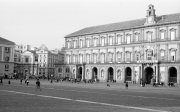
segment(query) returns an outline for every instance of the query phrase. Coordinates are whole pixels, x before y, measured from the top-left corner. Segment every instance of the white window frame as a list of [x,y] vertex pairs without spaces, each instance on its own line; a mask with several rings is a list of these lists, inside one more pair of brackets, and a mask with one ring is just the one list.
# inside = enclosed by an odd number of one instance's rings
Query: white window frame
[[122,35],[118,35],[117,38],[117,44],[121,44],[122,42]]
[[105,37],[101,37],[101,46],[104,46],[105,44]]
[[126,43],[129,44],[131,43],[131,36],[132,35],[128,34],[126,36]]
[[165,39],[165,33],[166,31],[165,30],[161,30],[160,33],[160,39]]
[[109,52],[109,63],[112,63],[113,61],[113,53],[111,52]]
[[109,36],[109,45],[113,45],[113,36]]
[[147,32],[147,40],[148,42],[152,42],[152,32]]
[[122,53],[120,52],[117,53],[117,58],[119,64],[122,60]]

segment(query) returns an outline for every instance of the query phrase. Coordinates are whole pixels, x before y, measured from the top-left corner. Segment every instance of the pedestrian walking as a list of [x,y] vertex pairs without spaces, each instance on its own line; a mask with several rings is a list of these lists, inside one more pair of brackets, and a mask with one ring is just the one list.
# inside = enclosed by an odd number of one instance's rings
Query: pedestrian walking
[[37,78],[36,85],[36,91],[39,89],[41,92],[40,83],[39,78],[38,80]]
[[26,82],[27,86],[29,83],[28,79]]
[[10,84],[11,83],[9,79],[8,84]]
[[128,89],[128,82],[125,83],[125,88]]
[[20,82],[21,86],[22,85],[22,81],[23,79],[21,77]]
[[3,79],[4,78],[0,77],[0,84],[3,85]]

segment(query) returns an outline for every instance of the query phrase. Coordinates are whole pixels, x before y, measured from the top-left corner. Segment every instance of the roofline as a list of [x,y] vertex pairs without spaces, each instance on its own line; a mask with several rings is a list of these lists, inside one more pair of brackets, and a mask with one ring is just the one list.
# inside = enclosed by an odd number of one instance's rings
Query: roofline
[[176,24],[180,23],[180,21],[173,21],[173,22],[159,23],[151,25],[146,25],[142,26],[132,27],[124,29],[116,30],[105,31],[94,33],[88,33],[80,35],[68,36],[63,37],[66,38],[67,38],[79,36],[92,35],[101,33],[114,32],[126,30],[134,29],[143,28],[150,27],[163,25],[172,24]]

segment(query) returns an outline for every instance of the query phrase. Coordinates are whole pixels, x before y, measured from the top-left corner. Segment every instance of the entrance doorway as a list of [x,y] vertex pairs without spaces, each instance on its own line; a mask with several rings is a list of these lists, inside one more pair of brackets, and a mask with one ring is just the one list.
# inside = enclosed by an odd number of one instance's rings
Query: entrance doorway
[[127,81],[131,81],[132,77],[132,71],[130,67],[127,67],[125,70],[125,83]]
[[175,67],[171,67],[169,70],[169,82],[177,83],[177,71]]
[[145,75],[144,79],[146,83],[146,84],[150,84],[154,82],[152,82],[153,80],[153,68],[149,67],[148,66],[145,70],[145,72],[144,77]]
[[108,81],[112,81],[113,79],[113,68],[111,66],[108,70],[108,79],[107,77]]
[[82,79],[82,67],[79,67],[78,73],[79,71],[77,78]]
[[97,79],[97,75],[98,71],[96,67],[95,66],[92,70],[92,79]]

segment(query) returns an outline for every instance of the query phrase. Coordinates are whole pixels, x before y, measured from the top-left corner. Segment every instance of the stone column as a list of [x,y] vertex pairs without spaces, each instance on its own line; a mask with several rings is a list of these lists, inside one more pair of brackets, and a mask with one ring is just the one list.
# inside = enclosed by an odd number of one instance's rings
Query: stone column
[[97,63],[100,63],[100,49],[98,49],[98,52]]
[[77,63],[80,63],[80,59],[78,58],[80,58],[79,53],[79,51],[77,51]]
[[136,67],[132,66],[132,79],[130,80],[135,81],[135,75],[134,77],[135,73],[135,68]]
[[169,80],[168,67],[169,66],[165,66],[165,85],[168,85]]
[[159,59],[160,53],[160,45],[158,43],[157,47],[156,51],[157,49],[156,55],[156,59],[159,60],[160,58]]
[[83,62],[86,62],[86,50],[84,50],[84,58]]
[[144,56],[144,62],[146,59],[146,53],[147,53],[145,49],[144,48],[143,46],[143,50],[144,54],[143,52]]
[[166,39],[170,38],[169,37],[168,32],[168,26],[166,26]]
[[106,49],[106,56],[105,54],[106,58],[106,62],[110,62],[108,60],[108,49]]
[[108,45],[109,41],[108,43],[108,35],[107,33],[106,41],[106,45]]
[[156,27],[156,39],[159,39],[159,29],[160,28]]
[[11,46],[10,51],[10,62],[14,62],[14,50]]
[[159,81],[159,77],[158,68],[158,64],[155,65],[156,69],[156,83],[160,82]]
[[126,43],[126,39],[125,32],[123,32],[123,43]]
[[91,45],[89,46],[93,46],[93,35],[91,38]]
[[135,56],[134,47],[132,47],[132,59],[133,63],[135,60]]
[[180,61],[180,44],[177,44],[177,50],[176,61]]
[[116,45],[116,34],[115,32],[114,37],[113,44]]
[[116,67],[117,66],[113,67],[113,73],[114,71],[113,76],[113,80],[116,80]]
[[91,49],[91,56],[90,61],[92,64],[93,60],[93,49]]
[[123,57],[122,55],[123,59],[123,62],[125,62],[125,47],[123,47]]
[[71,50],[71,56],[70,63],[73,63],[73,55]]
[[113,57],[114,55],[113,60],[114,58],[114,63],[116,63],[116,48],[114,48],[114,52]]
[[134,31],[133,29],[132,34],[131,43],[134,43],[135,38],[134,37]]
[[180,25],[178,25],[177,36],[179,40],[180,38]]
[[165,44],[166,54],[165,60],[168,61],[168,55],[169,51],[168,48],[168,44]]
[[177,66],[177,82],[179,86],[180,84],[180,74],[179,76],[180,72],[180,66]]
[[4,51],[5,47],[4,46],[0,47],[2,48],[1,52],[2,51],[1,61],[4,61],[4,53],[5,55]]

